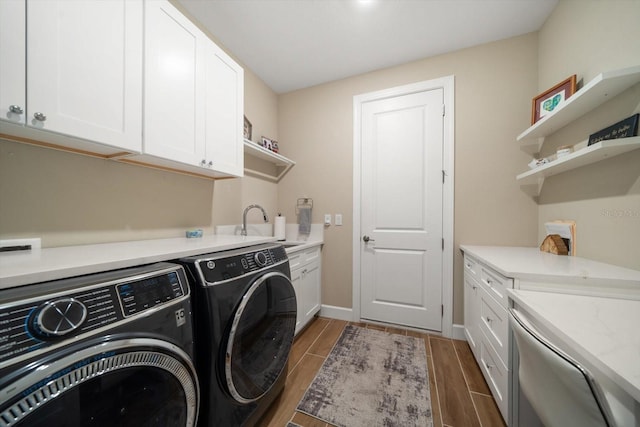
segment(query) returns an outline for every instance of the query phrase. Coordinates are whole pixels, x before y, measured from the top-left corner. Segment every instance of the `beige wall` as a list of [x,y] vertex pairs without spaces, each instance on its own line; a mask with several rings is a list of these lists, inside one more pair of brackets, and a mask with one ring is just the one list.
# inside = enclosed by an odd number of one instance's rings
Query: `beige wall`
[[[559,175],[545,181],[539,200],[539,240],[544,236],[544,222],[555,219],[571,219],[577,222],[577,255],[584,257],[640,270],[638,246],[640,233],[640,149],[628,154]],[[640,1],[561,0],[539,33],[539,69],[538,92],[543,91],[574,73],[585,84],[604,71],[640,65]],[[640,84],[547,138],[540,153],[544,156],[553,154],[560,145],[572,145],[587,139],[590,134],[640,111]]]
[[463,323],[462,262],[458,244],[536,245],[537,210],[535,203],[519,189],[515,177],[530,160],[519,148],[514,138],[529,125],[531,92],[536,92],[537,76],[537,34],[523,36],[484,45],[279,96],[278,128],[282,153],[298,163],[279,184],[278,203],[284,215],[293,216],[296,199],[300,197],[312,197],[314,201],[313,222],[321,222],[323,213],[343,213],[345,226],[325,228],[325,247],[323,251],[323,303],[343,307],[352,307],[352,272],[353,96],[359,94],[410,83],[451,75],[455,75],[455,226],[454,323]]

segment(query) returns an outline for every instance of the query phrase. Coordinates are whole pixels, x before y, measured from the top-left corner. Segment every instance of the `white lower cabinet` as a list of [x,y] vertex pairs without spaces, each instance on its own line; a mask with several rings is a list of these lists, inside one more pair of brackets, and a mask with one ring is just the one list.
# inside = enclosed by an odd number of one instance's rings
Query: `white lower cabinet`
[[289,254],[289,258],[291,273],[291,278],[296,294],[297,303],[296,334],[309,323],[309,322],[321,308],[321,249],[319,245],[314,247]]
[[505,277],[465,253],[464,264],[464,306],[465,320],[464,329],[467,340],[486,380],[504,420],[508,420],[508,322],[506,289],[513,288],[513,279]]

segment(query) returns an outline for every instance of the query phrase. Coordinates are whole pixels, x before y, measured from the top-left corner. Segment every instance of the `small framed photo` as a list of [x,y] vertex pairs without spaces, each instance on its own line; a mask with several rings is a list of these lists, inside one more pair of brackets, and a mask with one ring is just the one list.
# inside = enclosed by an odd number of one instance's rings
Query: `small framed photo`
[[250,141],[252,136],[252,125],[250,121],[248,120],[246,116],[244,116],[244,127],[243,134],[244,138]]
[[278,153],[278,142],[269,138],[262,136],[260,141],[259,144],[260,145],[266,149],[267,149],[276,153]]
[[563,81],[546,91],[533,98],[532,103],[532,108],[531,125],[535,124],[536,122],[550,114],[554,111],[576,92],[576,75],[572,75],[572,76]]
[[268,150],[272,150],[272,140],[263,136],[261,138],[260,145],[263,147]]

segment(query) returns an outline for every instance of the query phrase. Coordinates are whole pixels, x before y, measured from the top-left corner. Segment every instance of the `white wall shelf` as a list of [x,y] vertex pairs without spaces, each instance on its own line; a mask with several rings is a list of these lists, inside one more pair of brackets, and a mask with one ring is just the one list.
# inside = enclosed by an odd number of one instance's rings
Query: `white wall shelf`
[[295,162],[279,154],[266,149],[251,141],[244,139],[244,151],[245,155],[249,155],[271,163],[275,165],[277,170],[277,175],[271,175],[245,167],[245,172],[251,175],[266,179],[277,183],[295,164]]
[[601,141],[526,172],[520,174],[516,177],[524,191],[533,196],[539,196],[545,178],[554,175],[620,155],[640,148],[640,136],[625,138]]
[[601,73],[579,90],[554,112],[537,122],[522,133],[517,138],[523,150],[530,153],[539,153],[545,137],[553,133],[607,101],[618,95],[628,88],[640,82],[640,66],[628,68]]

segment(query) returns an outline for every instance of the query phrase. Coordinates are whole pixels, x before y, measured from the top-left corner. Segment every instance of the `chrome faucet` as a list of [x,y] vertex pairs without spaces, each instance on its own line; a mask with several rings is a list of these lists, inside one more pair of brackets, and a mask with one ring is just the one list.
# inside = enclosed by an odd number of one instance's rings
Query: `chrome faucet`
[[264,208],[259,205],[255,204],[247,206],[243,213],[243,221],[241,233],[242,236],[247,236],[247,232],[246,219],[248,211],[254,208],[257,208],[261,210],[263,214],[264,222],[266,223],[269,221],[268,216]]

